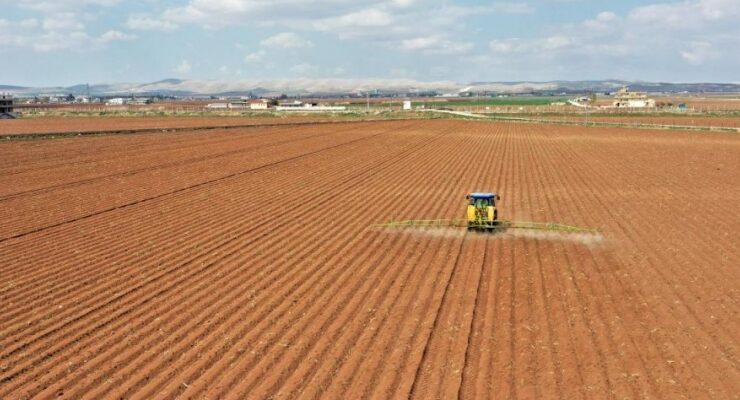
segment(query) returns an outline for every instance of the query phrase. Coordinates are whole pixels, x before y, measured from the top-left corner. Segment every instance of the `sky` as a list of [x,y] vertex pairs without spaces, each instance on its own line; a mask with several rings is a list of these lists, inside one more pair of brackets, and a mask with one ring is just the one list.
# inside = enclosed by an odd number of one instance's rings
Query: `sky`
[[153,82],[165,78],[213,80],[264,79],[350,79],[373,78],[466,82],[616,79],[670,82],[740,82],[740,0],[541,0],[517,1],[441,0],[31,0],[0,0],[0,84],[27,86],[65,86],[83,83]]

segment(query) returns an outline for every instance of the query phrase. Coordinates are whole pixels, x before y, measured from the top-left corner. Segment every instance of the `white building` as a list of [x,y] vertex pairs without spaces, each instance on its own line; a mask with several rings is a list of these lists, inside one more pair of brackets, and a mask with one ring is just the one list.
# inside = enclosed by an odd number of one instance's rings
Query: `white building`
[[233,100],[228,103],[228,108],[231,109],[249,109],[250,105],[248,101],[246,100]]
[[408,111],[412,110],[412,104],[411,100],[404,100],[403,103],[403,109],[404,111]]
[[305,103],[298,101],[294,101],[289,103],[282,103],[274,108],[278,111],[286,111],[309,112],[333,112],[346,111],[346,106],[323,106],[316,103]]
[[308,103],[304,103],[300,101],[296,100],[295,101],[289,102],[284,102],[280,103],[277,107],[279,109],[286,109],[310,107],[316,104]]
[[652,108],[656,106],[655,100],[648,98],[647,92],[630,92],[628,88],[624,87],[617,92],[615,96],[615,100],[613,104],[614,108]]
[[109,99],[106,103],[106,105],[113,106],[118,106],[126,104],[126,100],[123,98],[111,98],[113,99]]
[[137,98],[129,101],[128,104],[135,105],[148,105],[153,103],[153,100],[149,98]]
[[253,110],[265,110],[269,109],[269,103],[267,100],[261,99],[260,100],[252,101],[250,104],[250,109]]

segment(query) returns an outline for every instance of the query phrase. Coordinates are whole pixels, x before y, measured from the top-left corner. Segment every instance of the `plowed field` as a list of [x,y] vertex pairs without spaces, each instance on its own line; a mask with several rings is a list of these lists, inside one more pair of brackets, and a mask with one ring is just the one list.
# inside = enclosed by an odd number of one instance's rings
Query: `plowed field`
[[290,118],[270,117],[247,118],[241,117],[213,117],[209,118],[197,117],[107,117],[103,118],[93,117],[60,117],[38,118],[24,118],[13,120],[4,120],[0,125],[0,134],[7,135],[42,133],[85,132],[111,131],[120,130],[165,129],[174,129],[221,126],[266,125],[297,123],[326,120],[331,119],[326,117],[291,117]]
[[[740,136],[723,134],[440,120],[355,123],[0,142],[0,398],[255,398],[583,398],[736,398],[740,390],[740,242]],[[452,229],[394,230],[373,226],[389,219],[460,218],[464,211],[464,194],[474,190],[498,190],[503,219],[550,221],[599,228],[602,235],[582,236],[520,232],[487,235]]]
[[[663,125],[686,126],[716,127],[735,128],[740,128],[740,118],[736,117],[723,117],[701,116],[688,115],[662,116],[642,116],[638,114],[632,115],[623,115],[605,116],[589,116],[587,121],[643,125]],[[577,116],[573,115],[565,116],[548,116],[547,119],[560,121],[577,122],[586,122],[586,116],[582,114]]]

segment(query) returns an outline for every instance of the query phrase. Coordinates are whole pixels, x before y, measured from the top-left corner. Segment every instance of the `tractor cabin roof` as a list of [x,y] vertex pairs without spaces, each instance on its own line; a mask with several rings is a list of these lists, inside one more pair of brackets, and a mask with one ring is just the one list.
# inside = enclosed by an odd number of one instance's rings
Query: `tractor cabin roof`
[[488,199],[497,197],[496,193],[484,192],[474,192],[469,195],[470,198],[477,199]]

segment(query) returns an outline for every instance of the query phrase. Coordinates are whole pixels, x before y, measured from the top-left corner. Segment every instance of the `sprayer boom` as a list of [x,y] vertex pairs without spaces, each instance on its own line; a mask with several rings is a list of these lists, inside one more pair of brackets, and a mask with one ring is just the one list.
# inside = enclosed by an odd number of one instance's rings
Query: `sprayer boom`
[[482,230],[497,231],[501,231],[509,229],[519,229],[532,230],[551,231],[575,233],[597,233],[599,230],[570,225],[555,223],[544,222],[514,221],[498,220],[493,222],[493,224],[488,223],[479,225],[471,224],[468,220],[462,219],[437,219],[435,220],[392,220],[379,226],[390,228],[427,227],[431,228],[456,227],[460,227],[477,228]]

